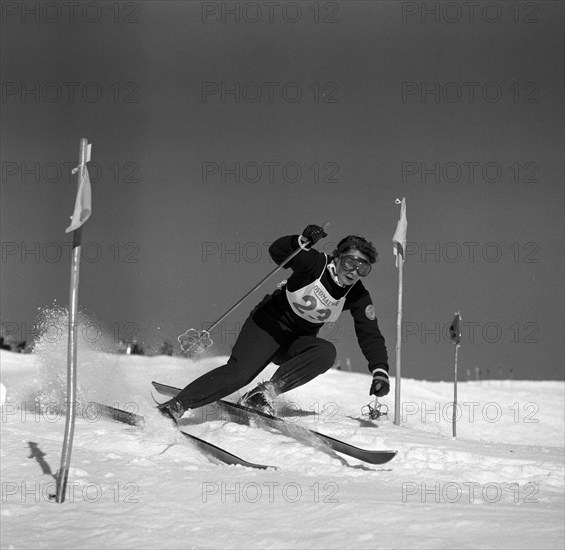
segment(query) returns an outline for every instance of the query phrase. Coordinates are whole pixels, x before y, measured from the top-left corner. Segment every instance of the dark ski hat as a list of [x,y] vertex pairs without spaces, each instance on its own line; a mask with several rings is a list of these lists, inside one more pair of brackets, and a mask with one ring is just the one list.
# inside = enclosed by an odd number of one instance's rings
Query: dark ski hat
[[358,235],[349,235],[344,238],[338,243],[336,248],[333,252],[333,257],[339,257],[341,254],[350,249],[355,249],[366,255],[371,263],[376,263],[378,256],[378,252],[372,243],[363,237]]

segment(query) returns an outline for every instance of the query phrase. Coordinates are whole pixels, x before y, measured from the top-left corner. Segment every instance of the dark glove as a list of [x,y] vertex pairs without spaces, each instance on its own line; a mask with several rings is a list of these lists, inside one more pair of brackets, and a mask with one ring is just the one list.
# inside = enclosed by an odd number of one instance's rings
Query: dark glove
[[370,395],[374,395],[378,397],[384,396],[388,394],[390,390],[390,383],[388,373],[382,368],[376,368],[373,372],[373,377],[369,393]]
[[302,236],[309,241],[309,246],[316,244],[319,240],[327,236],[327,234],[321,226],[315,225],[309,225],[303,230]]

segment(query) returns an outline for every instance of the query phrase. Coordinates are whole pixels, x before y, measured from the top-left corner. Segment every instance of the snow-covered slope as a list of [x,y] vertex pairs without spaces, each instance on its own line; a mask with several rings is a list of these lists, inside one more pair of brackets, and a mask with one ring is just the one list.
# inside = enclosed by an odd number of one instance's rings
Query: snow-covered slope
[[[459,415],[456,438],[451,437],[452,384],[402,380],[401,426],[393,425],[394,387],[382,402],[390,407],[389,421],[370,422],[360,416],[360,408],[368,402],[369,375],[332,370],[312,382],[278,398],[277,409],[290,420],[366,448],[399,449],[398,457],[384,466],[372,466],[307,446],[285,436],[218,418],[212,407],[189,412],[183,420],[184,429],[247,459],[280,467],[263,471],[213,464],[155,412],[150,380],[181,386],[222,362],[226,358],[205,356],[197,361],[177,358],[115,355],[86,348],[79,350],[79,395],[81,403],[75,432],[67,501],[58,505],[49,500],[59,466],[65,421],[59,410],[65,396],[65,351],[63,345],[39,347],[33,355],[1,352],[1,379],[4,386],[2,414],[2,548],[528,548],[564,548],[564,384],[560,382],[491,381],[458,384]],[[145,431],[99,418],[88,403],[96,401],[142,413],[149,419]],[[260,378],[268,377],[276,366],[270,365]]]

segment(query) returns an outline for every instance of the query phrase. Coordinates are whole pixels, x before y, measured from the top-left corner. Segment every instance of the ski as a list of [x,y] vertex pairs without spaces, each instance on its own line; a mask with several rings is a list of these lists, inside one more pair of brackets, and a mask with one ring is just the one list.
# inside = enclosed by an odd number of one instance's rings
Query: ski
[[[276,468],[272,466],[254,463],[248,461],[224,449],[188,433],[184,432],[179,428],[180,433],[189,440],[202,452],[206,455],[228,465],[238,465],[251,468],[260,469]],[[144,427],[146,422],[143,416],[121,409],[98,403],[93,404],[99,409],[101,416],[120,422],[134,426],[140,427]]]
[[[116,421],[139,427],[144,427],[145,423],[145,419],[143,416],[121,409],[95,402],[89,403],[89,408],[94,407],[97,409],[97,413],[106,418],[110,418]],[[88,414],[92,414],[90,410]]]
[[[239,417],[250,417],[258,421],[258,426],[273,428],[284,434],[294,438],[306,444],[313,445],[313,440],[324,445],[332,450],[362,461],[375,465],[387,463],[397,455],[397,450],[373,450],[363,449],[308,428],[290,423],[281,418],[264,413],[226,400],[220,400],[216,402],[222,409]],[[171,397],[176,396],[181,390],[175,387],[156,382],[152,382],[153,387],[161,394]]]

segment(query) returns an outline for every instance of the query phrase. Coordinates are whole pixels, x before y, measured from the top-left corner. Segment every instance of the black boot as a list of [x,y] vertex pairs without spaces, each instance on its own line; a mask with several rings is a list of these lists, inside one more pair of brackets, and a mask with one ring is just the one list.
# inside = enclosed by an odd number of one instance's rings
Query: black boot
[[271,382],[262,382],[257,387],[243,395],[238,402],[238,404],[254,409],[271,416],[275,416],[275,411],[272,403],[276,395],[275,388]]
[[157,408],[161,414],[169,418],[177,425],[179,421],[184,414],[185,410],[181,403],[175,398],[171,399],[157,406]]

